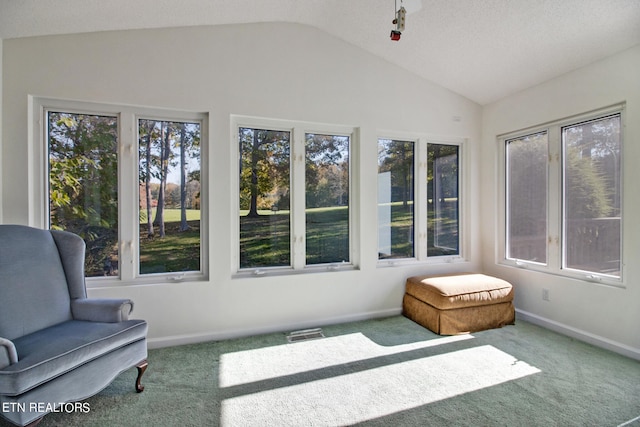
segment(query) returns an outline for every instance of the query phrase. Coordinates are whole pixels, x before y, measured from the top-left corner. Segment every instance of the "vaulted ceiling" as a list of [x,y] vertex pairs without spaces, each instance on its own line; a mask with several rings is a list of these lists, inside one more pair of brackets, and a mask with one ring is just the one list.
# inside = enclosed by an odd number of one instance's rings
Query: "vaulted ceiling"
[[[631,47],[640,43],[640,0],[107,0],[0,0],[0,39],[45,35],[129,29],[264,22],[294,22],[315,27],[481,104],[486,104]],[[420,3],[423,7],[407,15],[406,26],[400,41],[391,41],[389,36],[396,8],[403,4],[410,10]]]

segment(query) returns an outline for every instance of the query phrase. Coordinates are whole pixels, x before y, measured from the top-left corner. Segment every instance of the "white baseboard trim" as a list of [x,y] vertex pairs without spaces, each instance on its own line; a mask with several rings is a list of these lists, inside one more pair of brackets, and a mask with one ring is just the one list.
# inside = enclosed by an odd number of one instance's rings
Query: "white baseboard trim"
[[334,324],[347,323],[378,318],[394,316],[401,314],[401,308],[395,308],[393,309],[381,310],[350,315],[340,316],[330,318],[316,319],[300,322],[276,324],[256,328],[238,329],[191,334],[176,335],[172,336],[153,338],[148,338],[148,348],[152,349],[199,343],[211,341],[216,341],[272,333],[289,331],[326,326]]
[[614,352],[640,361],[640,349],[636,348],[584,331],[526,311],[522,310],[516,308],[516,312],[517,318],[553,331],[576,339]]

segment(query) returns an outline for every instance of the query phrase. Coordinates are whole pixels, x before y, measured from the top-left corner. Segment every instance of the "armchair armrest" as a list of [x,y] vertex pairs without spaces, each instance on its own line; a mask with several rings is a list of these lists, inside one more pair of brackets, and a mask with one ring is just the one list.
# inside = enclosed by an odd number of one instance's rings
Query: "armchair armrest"
[[5,338],[0,337],[0,369],[4,368],[18,362],[18,358],[16,349],[12,341]]
[[99,322],[114,323],[128,320],[130,314],[133,310],[133,302],[128,299],[107,299],[85,298],[71,300],[71,306],[72,314],[74,319],[79,320]]

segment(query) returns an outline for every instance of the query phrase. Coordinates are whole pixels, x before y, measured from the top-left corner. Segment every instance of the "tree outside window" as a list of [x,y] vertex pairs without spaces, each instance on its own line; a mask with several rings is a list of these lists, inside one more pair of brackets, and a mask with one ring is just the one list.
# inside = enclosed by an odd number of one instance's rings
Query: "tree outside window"
[[118,136],[118,117],[50,111],[47,114],[47,127],[49,178],[49,220],[51,229],[64,230],[80,235],[86,241],[86,255],[85,270],[87,276],[118,276],[118,162],[117,158]]

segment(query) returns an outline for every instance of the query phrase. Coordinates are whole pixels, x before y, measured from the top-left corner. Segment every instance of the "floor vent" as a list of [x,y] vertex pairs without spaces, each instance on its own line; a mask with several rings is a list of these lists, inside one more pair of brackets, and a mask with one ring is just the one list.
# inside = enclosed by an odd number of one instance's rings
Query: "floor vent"
[[292,332],[287,335],[287,342],[292,343],[303,341],[311,340],[315,339],[324,338],[324,336],[321,328],[315,328],[311,329],[307,329]]

